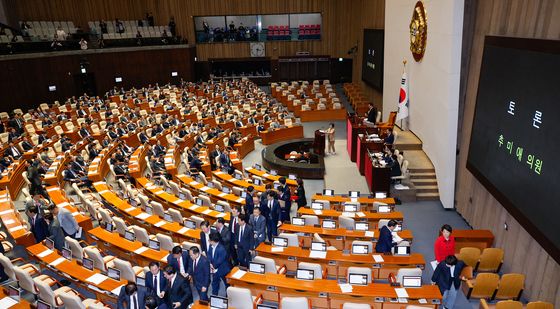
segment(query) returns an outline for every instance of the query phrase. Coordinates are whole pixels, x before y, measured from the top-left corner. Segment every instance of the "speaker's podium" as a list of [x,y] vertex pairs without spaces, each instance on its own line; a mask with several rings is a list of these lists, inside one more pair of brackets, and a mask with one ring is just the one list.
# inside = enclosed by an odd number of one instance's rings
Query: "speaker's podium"
[[324,130],[316,130],[315,132],[313,146],[313,150],[315,154],[320,155],[324,155],[325,153],[325,135],[326,135]]

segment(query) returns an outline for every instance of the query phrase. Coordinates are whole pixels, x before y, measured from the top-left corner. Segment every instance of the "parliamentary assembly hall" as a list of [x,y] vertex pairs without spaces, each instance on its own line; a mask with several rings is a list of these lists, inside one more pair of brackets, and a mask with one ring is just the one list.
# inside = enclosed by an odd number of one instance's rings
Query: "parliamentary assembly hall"
[[75,309],[100,308],[131,309],[329,309],[552,309],[560,306],[560,162],[553,154],[560,154],[560,0],[0,0],[0,308]]

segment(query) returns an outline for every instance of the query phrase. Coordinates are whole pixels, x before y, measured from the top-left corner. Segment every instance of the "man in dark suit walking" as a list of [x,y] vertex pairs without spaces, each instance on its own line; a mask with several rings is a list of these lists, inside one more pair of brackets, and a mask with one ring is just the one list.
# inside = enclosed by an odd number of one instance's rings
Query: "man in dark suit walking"
[[251,225],[246,224],[244,214],[240,214],[239,217],[240,220],[239,227],[234,235],[235,247],[237,254],[239,265],[244,267],[248,267],[249,262],[251,259],[251,253],[254,249],[254,234]]
[[211,234],[210,227],[210,223],[207,221],[203,221],[200,225],[201,230],[200,235],[200,247],[203,254],[206,255],[209,247],[210,245],[209,240],[210,232]]
[[200,300],[208,301],[208,291],[210,284],[210,264],[207,258],[201,254],[199,248],[193,245],[189,251],[192,262],[189,268],[188,272],[192,282],[197,291],[199,295]]
[[398,223],[394,220],[390,220],[387,224],[387,225],[382,227],[380,230],[380,234],[377,243],[375,247],[376,252],[381,253],[391,253],[392,248],[393,248],[396,243],[393,240],[392,232],[395,228],[397,224]]
[[231,268],[227,256],[228,256],[226,250],[222,244],[220,244],[220,238],[219,234],[215,233],[210,233],[210,245],[207,256],[211,265],[212,281],[212,295],[218,295],[220,286],[220,281],[223,281],[227,290],[228,285],[225,277],[229,272]]
[[187,280],[182,276],[178,274],[176,269],[169,265],[164,268],[164,274],[165,278],[169,281],[167,288],[164,294],[166,298],[168,307],[176,309],[187,309],[189,305],[193,302],[192,292],[189,284]]
[[279,181],[281,185],[279,188],[280,194],[279,201],[281,208],[281,220],[284,221],[290,221],[291,198],[291,192],[286,182],[286,178],[285,177],[281,177],[280,176]]
[[375,123],[376,122],[377,114],[377,110],[373,104],[374,103],[369,103],[368,106],[368,111],[366,115],[367,119],[367,121],[371,123]]
[[245,212],[246,216],[249,216],[253,214],[254,205],[254,195],[255,193],[254,186],[251,185],[247,187],[247,188],[245,200]]
[[48,225],[42,216],[39,215],[37,206],[31,205],[27,210],[27,214],[29,218],[29,222],[31,226],[31,231],[33,234],[37,243],[42,242],[49,234]]
[[155,297],[159,304],[164,302],[164,293],[167,287],[167,280],[164,276],[163,272],[160,268],[159,262],[153,261],[149,263],[149,272],[147,272],[145,277],[146,287],[151,295]]
[[267,221],[268,227],[268,239],[272,242],[272,237],[278,235],[277,231],[277,227],[281,224],[281,209],[278,201],[276,198],[276,193],[273,191],[269,191],[266,204],[269,210],[269,213]]
[[145,301],[144,303],[145,298],[148,294],[145,288],[139,287],[133,282],[129,282],[129,283],[121,288],[118,299],[117,304],[117,309],[141,309],[145,308]]
[[167,264],[175,269],[177,273],[183,277],[187,277],[188,267],[191,261],[188,253],[182,250],[181,246],[175,246],[167,258]]
[[266,237],[266,222],[265,218],[261,214],[260,208],[256,206],[253,210],[253,214],[251,214],[249,222],[251,224],[254,234],[254,248],[258,247],[260,243],[264,242]]
[[453,308],[456,299],[457,291],[460,287],[462,281],[467,280],[461,273],[465,266],[464,262],[459,260],[453,254],[446,257],[445,261],[440,262],[434,271],[431,281],[438,285],[440,291],[443,295],[443,300],[442,302],[443,308]]
[[231,234],[229,230],[225,225],[225,221],[222,216],[216,220],[216,230],[220,235],[221,239],[220,243],[221,242],[223,245],[229,253],[229,249],[231,246],[230,241],[231,243]]

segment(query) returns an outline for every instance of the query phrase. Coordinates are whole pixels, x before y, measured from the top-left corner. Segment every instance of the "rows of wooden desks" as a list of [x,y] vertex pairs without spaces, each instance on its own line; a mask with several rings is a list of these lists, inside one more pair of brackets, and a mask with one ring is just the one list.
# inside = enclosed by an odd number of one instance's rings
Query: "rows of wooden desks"
[[[291,233],[298,233],[298,238],[303,241],[303,247],[310,247],[315,233],[319,235],[332,246],[337,248],[339,250],[348,250],[352,247],[352,242],[356,240],[364,240],[376,242],[379,236],[379,230],[362,231],[350,230],[343,228],[329,229],[313,226],[301,226],[285,223],[278,227],[279,231]],[[397,235],[403,239],[412,243],[413,238],[412,231],[408,230],[404,230],[397,233]]]
[[128,282],[123,279],[117,281],[106,276],[96,269],[90,270],[85,268],[74,259],[70,261],[63,257],[55,250],[51,250],[41,243],[26,247],[29,255],[38,261],[41,265],[54,271],[62,276],[70,279],[82,288],[87,289],[95,293],[98,300],[103,301],[115,302],[121,287]]
[[418,305],[424,303],[429,308],[437,308],[437,304],[441,303],[442,296],[437,285],[424,285],[420,288],[406,289],[408,296],[407,303],[398,303],[397,294],[394,287],[386,283],[372,283],[363,286],[353,285],[351,292],[344,293],[337,280],[318,279],[312,280],[300,280],[281,274],[268,273],[264,274],[251,273],[243,271],[235,267],[226,277],[230,285],[237,287],[249,288],[254,296],[262,294],[264,299],[269,301],[280,302],[282,297],[306,297],[311,300],[312,308],[340,308],[345,302],[366,303],[377,309],[399,309],[407,305]]
[[272,130],[268,130],[260,132],[260,137],[261,135],[263,145],[270,145],[282,141],[294,139],[303,138],[303,126],[299,125],[296,125],[288,127]]
[[253,186],[256,191],[259,192],[265,192],[265,186],[263,185],[255,185],[251,182],[248,181],[244,179],[238,179],[233,176],[221,171],[213,171],[212,175],[223,182],[228,183],[231,185],[243,188],[246,188],[250,186]]
[[[249,174],[261,177],[263,180],[271,182],[279,181],[279,180],[281,176],[277,175],[273,175],[266,172],[266,171],[262,170],[252,167],[246,167],[245,170]],[[297,181],[293,179],[288,179],[286,176],[286,182],[289,186],[293,187],[297,187]]]
[[312,200],[324,200],[328,201],[332,204],[342,204],[346,202],[358,202],[363,205],[369,205],[373,206],[375,202],[376,203],[382,203],[390,205],[395,205],[395,198],[373,198],[365,197],[353,198],[343,195],[334,195],[330,196],[330,195],[315,194],[312,196]]
[[338,218],[339,216],[343,216],[356,219],[357,220],[370,222],[376,224],[382,219],[391,219],[402,222],[404,218],[402,212],[376,213],[378,212],[342,212],[334,210],[316,210],[304,207],[300,207],[298,210],[298,215],[311,215],[318,216],[320,220],[325,219]]
[[[201,183],[196,181],[190,176],[182,174],[177,176],[181,183],[199,192],[205,193],[207,195],[214,201],[221,200],[226,201],[233,205],[245,205],[245,200],[238,196],[231,193],[227,194],[221,191],[216,188],[211,188]],[[224,174],[226,173],[220,172]]]
[[341,109],[312,110],[299,110],[299,116],[302,122],[320,121],[331,120],[345,120],[347,115],[346,109],[341,108]]
[[299,247],[274,247],[265,243],[261,243],[256,249],[258,255],[274,259],[278,265],[286,265],[287,270],[295,272],[300,262],[319,263],[326,269],[329,277],[343,278],[347,276],[347,271],[348,267],[365,267],[370,268],[375,279],[387,278],[390,273],[396,274],[399,268],[419,268],[424,269],[426,263],[423,256],[418,253],[414,253],[409,256],[399,256],[375,254],[353,254],[340,250],[328,250],[324,252],[324,257],[311,257],[312,251]]

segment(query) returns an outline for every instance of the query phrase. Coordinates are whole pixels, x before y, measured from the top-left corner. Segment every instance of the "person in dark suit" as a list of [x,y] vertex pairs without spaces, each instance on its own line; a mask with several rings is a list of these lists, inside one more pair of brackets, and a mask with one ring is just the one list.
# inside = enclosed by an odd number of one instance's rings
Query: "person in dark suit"
[[249,223],[252,227],[254,235],[254,248],[257,248],[261,243],[265,241],[266,235],[266,219],[261,214],[260,207],[255,207],[253,210],[253,214],[250,215]]
[[189,161],[190,169],[192,170],[201,171],[203,163],[197,156],[193,156],[191,160]]
[[37,243],[42,242],[49,234],[48,229],[48,225],[42,216],[40,216],[38,212],[39,212],[38,208],[34,205],[31,205],[27,210],[28,221],[31,227],[31,231],[33,234]]
[[145,301],[144,303],[145,298],[148,294],[144,287],[138,287],[134,282],[130,282],[122,287],[119,294],[117,304],[117,309],[136,309],[145,308]]
[[375,248],[376,252],[381,253],[391,253],[392,248],[397,244],[393,240],[392,232],[395,228],[398,223],[394,220],[390,220],[387,224],[380,229],[380,234]]
[[169,308],[165,302],[163,303],[159,303],[158,305],[158,301],[157,298],[151,295],[147,295],[145,299],[145,308],[148,309],[169,309]]
[[372,123],[376,123],[377,114],[377,110],[373,104],[374,103],[369,103],[368,106],[368,111],[366,115],[367,119],[368,122]]
[[9,144],[8,148],[4,151],[4,155],[8,155],[14,159],[14,160],[18,160],[22,155],[22,152],[15,146],[13,142],[10,141]]
[[211,265],[212,281],[212,295],[218,295],[220,286],[220,281],[224,281],[223,282],[227,290],[228,285],[225,277],[229,272],[231,268],[229,262],[227,258],[227,254],[226,250],[222,244],[220,244],[220,238],[219,234],[215,233],[210,233],[210,245],[207,256]]
[[267,221],[268,225],[268,239],[272,242],[272,237],[278,235],[277,231],[277,227],[281,224],[281,210],[280,205],[276,197],[276,193],[273,191],[269,191],[266,204],[270,212],[269,213]]
[[81,128],[79,131],[79,134],[82,139],[84,139],[90,136],[92,136],[87,128],[85,123],[82,123]]
[[63,180],[71,183],[84,184],[88,186],[89,188],[91,185],[91,181],[86,177],[88,176],[80,176],[72,170],[72,163],[68,163],[67,168],[63,173]]
[[431,279],[439,288],[443,296],[443,300],[442,302],[443,308],[453,308],[456,299],[457,291],[460,287],[462,281],[467,280],[461,273],[466,264],[462,261],[458,260],[456,256],[450,255],[446,257],[444,262],[440,262],[435,269]]
[[23,137],[23,139],[21,143],[21,148],[22,146],[23,151],[28,151],[32,149],[33,149],[34,146],[33,145],[28,139],[27,137]]
[[208,291],[210,284],[210,264],[207,258],[202,255],[198,247],[194,246],[189,250],[189,253],[192,261],[189,267],[189,271],[188,272],[192,282],[197,291],[199,295],[200,300],[208,301]]
[[144,131],[143,131],[139,133],[139,139],[142,144],[143,144],[149,141],[149,138]]
[[219,160],[220,168],[223,169],[224,169],[230,174],[232,174],[234,170],[229,154],[229,152],[227,149],[220,155]]
[[174,267],[167,265],[164,270],[164,274],[165,278],[169,281],[167,288],[164,294],[168,307],[176,309],[187,309],[189,305],[193,302],[192,292],[190,286],[188,282],[183,276],[179,275]]
[[222,216],[216,220],[216,231],[220,234],[221,240],[221,242],[229,253],[230,252],[229,247],[230,249],[231,234],[229,230],[225,225],[225,221]]
[[[232,207],[230,215],[229,225],[230,233],[230,239],[234,237],[235,233],[239,226],[238,221],[239,223],[239,215],[241,212],[241,207],[239,206],[234,206],[236,207]],[[238,264],[237,259],[237,254],[235,251],[234,246],[234,242],[230,241],[230,248],[228,248],[229,252],[230,252],[230,256],[232,263],[232,265],[236,265]]]
[[306,194],[305,192],[303,180],[301,178],[297,178],[297,182],[298,186],[297,185],[296,192],[297,198],[296,203],[298,204],[298,208],[301,207],[303,207],[307,205]]
[[391,177],[397,176],[401,176],[402,174],[401,166],[400,165],[398,161],[397,155],[393,154],[391,157],[391,160],[389,164],[388,165],[391,169]]
[[279,181],[281,185],[279,188],[280,194],[279,200],[281,208],[281,221],[290,221],[291,198],[291,192],[288,185],[287,184],[286,179],[285,177],[281,177],[280,176]]
[[167,264],[175,269],[177,273],[178,273],[183,277],[187,277],[188,266],[191,261],[188,253],[182,250],[181,246],[175,246],[167,258]]
[[235,247],[237,254],[239,265],[244,267],[248,267],[249,262],[251,259],[251,253],[254,249],[254,243],[255,239],[253,230],[251,226],[245,223],[245,214],[239,214],[239,227],[234,235]]
[[245,213],[248,217],[249,216],[253,214],[254,204],[254,197],[255,191],[254,186],[251,185],[247,187],[245,201]]
[[64,247],[65,242],[65,238],[64,233],[57,218],[49,211],[46,211],[44,217],[45,221],[47,222],[48,226],[49,237],[54,241],[54,246],[57,250],[62,251]]
[[167,281],[164,276],[160,268],[159,262],[153,261],[149,263],[149,269],[150,271],[146,273],[145,278],[146,287],[151,295],[155,297],[159,304],[165,302],[164,297],[165,291],[167,287]]
[[203,255],[206,255],[209,247],[210,245],[210,232],[211,234],[210,227],[210,223],[207,221],[203,221],[200,225],[201,230],[200,235],[200,247]]
[[387,145],[393,145],[395,137],[392,128],[389,128],[388,131],[387,135],[384,140],[384,143]]
[[216,145],[215,149],[210,153],[209,159],[212,171],[217,169],[216,158],[217,156],[218,158],[221,156],[222,152],[219,145]]
[[155,156],[160,156],[161,154],[165,155],[165,148],[162,146],[160,141],[158,140],[156,145],[153,148],[153,152]]
[[40,194],[46,197],[48,197],[48,196],[43,187],[41,177],[39,171],[39,162],[37,161],[27,161],[29,162],[29,166],[27,172],[27,177],[31,184],[30,187],[30,193],[33,195]]

